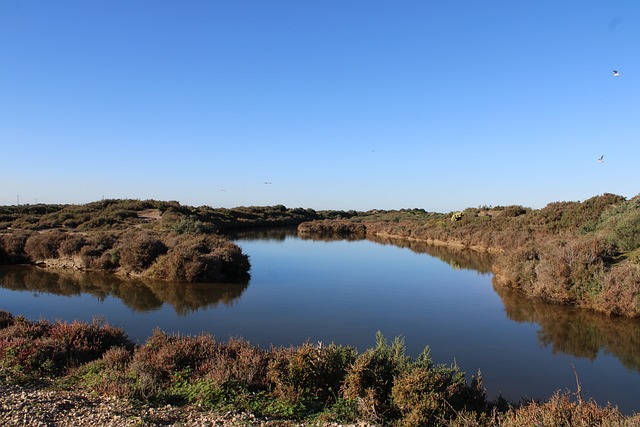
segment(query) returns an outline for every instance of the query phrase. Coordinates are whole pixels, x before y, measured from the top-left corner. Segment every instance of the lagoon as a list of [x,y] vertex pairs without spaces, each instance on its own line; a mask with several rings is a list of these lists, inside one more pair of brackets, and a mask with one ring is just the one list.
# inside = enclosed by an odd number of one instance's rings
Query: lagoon
[[0,267],[0,308],[32,319],[91,320],[97,316],[111,324],[123,327],[132,339],[142,342],[156,329],[183,334],[211,333],[223,341],[231,336],[242,337],[260,346],[299,345],[307,341],[351,345],[362,351],[374,345],[375,334],[379,330],[390,340],[397,336],[403,336],[409,355],[416,356],[428,345],[435,363],[456,363],[470,376],[481,370],[484,384],[491,398],[500,394],[510,399],[547,398],[556,390],[576,390],[576,372],[585,397],[593,397],[602,405],[610,402],[626,413],[640,410],[640,320],[609,317],[572,308],[554,306],[526,299],[514,292],[493,287],[489,256],[470,252],[452,252],[442,248],[398,241],[301,239],[293,228],[239,233],[231,237],[250,258],[252,269],[249,283],[209,284],[177,284],[125,281],[103,274],[58,274],[31,267]]

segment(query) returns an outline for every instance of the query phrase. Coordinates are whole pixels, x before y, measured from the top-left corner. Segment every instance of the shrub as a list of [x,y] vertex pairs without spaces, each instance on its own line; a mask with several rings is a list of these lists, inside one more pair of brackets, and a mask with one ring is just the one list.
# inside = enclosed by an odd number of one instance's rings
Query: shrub
[[155,261],[157,257],[166,253],[168,249],[166,245],[156,236],[145,232],[138,231],[133,233],[127,233],[119,240],[117,248],[119,256],[117,260],[120,266],[127,271],[140,273],[146,269]]
[[87,243],[85,237],[79,234],[71,233],[67,233],[65,237],[60,243],[58,250],[59,256],[70,256],[77,255],[80,251]]
[[24,250],[25,244],[28,238],[31,234],[31,232],[16,231],[9,233],[0,233],[0,263],[8,264],[25,262],[28,260]]
[[348,400],[356,401],[362,417],[370,421],[377,421],[393,416],[394,410],[391,400],[391,393],[394,377],[406,370],[409,363],[409,358],[405,356],[405,347],[402,339],[396,338],[390,347],[386,340],[379,331],[376,336],[376,345],[375,349],[369,349],[359,356],[348,371],[342,386],[342,396]]
[[14,324],[14,318],[12,314],[12,313],[2,310],[0,310],[0,329],[3,329]]
[[132,345],[122,330],[108,325],[103,325],[96,321],[91,324],[79,322],[65,323],[59,322],[51,324],[44,321],[32,322],[20,317],[16,317],[12,324],[0,330],[0,358],[5,366],[17,373],[24,376],[57,375],[64,373],[69,369],[92,360],[99,359],[110,348],[114,346],[121,346],[132,348]]
[[269,363],[267,377],[275,386],[274,391],[277,397],[291,403],[299,403],[306,400],[309,405],[317,404],[322,407],[334,399],[337,395],[348,368],[356,360],[356,350],[350,347],[314,345],[307,343],[300,347],[279,353],[283,357],[276,357]]
[[442,365],[434,366],[430,363],[422,363],[399,375],[395,380],[392,391],[393,402],[398,408],[401,414],[401,424],[405,426],[433,426],[443,424],[456,417],[459,412],[472,410],[479,413],[485,410],[486,402],[486,394],[482,384],[480,375],[472,380],[471,386],[467,384],[464,373],[455,365],[448,367]]
[[255,392],[268,389],[268,383],[266,378],[267,366],[271,357],[266,351],[252,345],[246,340],[231,338],[228,342],[219,345],[214,354],[203,363],[198,371],[198,375],[206,378],[219,388],[245,388],[250,391]]
[[617,409],[609,406],[605,407],[598,406],[594,401],[573,401],[568,393],[555,393],[549,401],[540,403],[534,401],[510,410],[498,417],[500,427],[540,426],[564,426],[568,427],[575,426],[612,426],[635,425],[635,423],[626,424],[625,419]]
[[174,238],[174,242],[166,254],[158,257],[155,263],[151,266],[146,274],[151,277],[161,278],[166,280],[190,282],[213,282],[225,280],[246,274],[249,268],[248,257],[241,252],[238,246],[219,237],[206,235],[189,235],[185,234]]
[[621,315],[636,317],[640,316],[640,265],[630,262],[624,262],[613,267],[607,276],[604,283],[603,290],[594,299],[594,308],[599,310],[608,314]]
[[47,259],[58,257],[58,250],[62,241],[65,239],[65,233],[55,231],[45,232],[47,233],[36,232],[30,235],[28,239],[26,240],[24,250],[28,258],[33,262],[41,261]]
[[130,372],[136,380],[133,391],[136,396],[144,398],[162,398],[172,382],[191,377],[216,351],[217,344],[211,335],[203,335],[196,337],[183,337],[179,335],[168,335],[156,329],[153,334],[142,347],[135,352],[130,364]]
[[626,213],[621,217],[613,228],[611,235],[612,241],[616,243],[619,248],[624,251],[631,251],[640,247],[640,208]]

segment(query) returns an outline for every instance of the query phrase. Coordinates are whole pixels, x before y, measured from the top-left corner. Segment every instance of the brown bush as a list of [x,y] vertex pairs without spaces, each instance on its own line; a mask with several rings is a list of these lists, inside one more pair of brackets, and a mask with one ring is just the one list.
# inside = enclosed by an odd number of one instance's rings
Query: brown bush
[[556,393],[549,401],[542,403],[533,402],[518,407],[507,412],[499,418],[499,426],[504,427],[541,426],[557,427],[564,426],[568,427],[579,426],[595,426],[608,427],[630,425],[638,425],[625,422],[625,418],[616,408],[599,406],[593,401],[572,400],[571,396],[567,393]]
[[0,358],[6,366],[24,376],[57,375],[83,363],[100,358],[110,348],[116,346],[132,348],[132,344],[121,329],[101,324],[97,322],[90,324],[80,322],[66,323],[59,322],[51,324],[44,321],[32,322],[20,317],[16,317],[12,324],[0,330]]
[[608,314],[621,315],[636,317],[640,316],[640,265],[629,262],[625,262],[613,267],[610,272],[606,277],[602,292],[595,297],[594,308],[595,308]]
[[197,372],[203,364],[215,354],[218,345],[212,336],[206,334],[196,337],[185,337],[178,335],[168,335],[156,329],[152,335],[141,348],[136,351],[130,363],[130,372],[136,379],[134,392],[137,396],[145,398],[156,398],[162,395],[174,376],[184,374],[189,375],[193,372]]
[[59,256],[71,256],[79,254],[80,250],[87,244],[87,239],[83,235],[74,233],[67,233],[64,238],[60,243],[58,250]]
[[252,345],[246,340],[231,338],[228,342],[220,344],[213,355],[201,365],[197,372],[198,376],[211,380],[214,385],[220,388],[229,387],[245,387],[251,391],[268,390],[268,383],[266,378],[267,366],[271,357],[266,351]]
[[65,240],[67,234],[57,231],[53,231],[49,232],[36,232],[30,235],[28,239],[26,240],[24,250],[26,255],[32,262],[36,262],[44,260],[58,257],[58,252],[61,242]]
[[230,279],[246,273],[249,268],[248,257],[242,253],[238,246],[219,237],[208,235],[184,235],[175,236],[167,253],[158,257],[154,264],[149,268],[146,275],[167,280],[190,282],[213,282]]
[[135,231],[137,232],[126,233],[120,238],[116,248],[119,252],[119,266],[130,272],[140,273],[149,267],[155,261],[157,257],[166,253],[168,249],[158,236],[147,231]]
[[0,233],[0,263],[9,264],[27,262],[27,256],[24,250],[25,244],[28,238],[31,234],[31,232],[18,231],[14,231],[9,233]]

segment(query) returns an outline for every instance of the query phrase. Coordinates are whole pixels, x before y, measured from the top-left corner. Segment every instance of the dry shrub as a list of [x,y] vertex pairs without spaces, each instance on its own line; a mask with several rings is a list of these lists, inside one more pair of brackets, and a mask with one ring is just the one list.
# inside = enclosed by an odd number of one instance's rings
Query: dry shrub
[[105,233],[91,235],[87,237],[85,243],[81,248],[79,254],[84,268],[99,270],[111,270],[117,267],[117,252],[112,250],[117,241],[116,235]]
[[125,347],[112,347],[103,354],[102,359],[88,363],[79,368],[76,375],[83,377],[85,385],[88,385],[93,391],[122,397],[133,395],[132,391],[132,387],[128,370],[132,357],[133,350]]
[[132,358],[133,349],[125,347],[111,347],[103,354],[102,359],[104,362],[106,368],[111,370],[118,371],[124,371],[127,369],[130,362]]
[[119,265],[127,271],[139,273],[146,269],[155,261],[157,257],[167,252],[167,247],[158,236],[145,231],[137,231],[132,233],[126,233],[119,241],[117,248],[119,252]]
[[541,297],[547,300],[568,304],[576,303],[589,306],[591,301],[602,289],[602,284],[605,273],[605,261],[613,256],[613,246],[601,239],[593,238],[579,238],[567,241],[552,241],[546,245],[541,253],[539,263],[536,267],[537,280],[530,292],[531,295]]
[[57,231],[51,231],[49,232],[38,232],[31,234],[25,243],[24,251],[31,261],[35,262],[58,257],[58,250],[62,241],[65,239],[65,233]]
[[60,322],[54,323],[48,335],[58,343],[62,344],[65,349],[65,360],[60,361],[67,366],[76,366],[94,360],[101,358],[106,351],[113,347],[125,347],[131,349],[133,345],[127,336],[123,329],[106,324],[102,324],[99,320],[95,320],[91,324],[75,321],[70,323]]
[[495,280],[498,284],[505,285],[509,287],[518,288],[526,292],[529,292],[536,280],[536,267],[539,261],[539,254],[535,247],[531,245],[520,247],[507,251],[497,259],[494,265]]
[[219,344],[214,354],[200,366],[197,375],[211,380],[215,386],[220,388],[229,387],[244,387],[252,391],[264,390],[268,387],[266,378],[267,366],[271,356],[264,350],[253,346],[246,340],[231,338],[227,343]]
[[167,280],[189,282],[215,282],[232,278],[246,273],[249,268],[248,257],[242,253],[238,246],[218,236],[206,235],[194,235],[184,234],[173,238],[175,243],[171,244],[167,254],[159,256],[156,261],[148,270],[146,275]]
[[510,410],[500,417],[499,426],[504,427],[538,426],[543,427],[577,427],[597,426],[604,427],[612,426],[638,425],[629,423],[625,418],[616,408],[599,406],[593,401],[572,401],[570,393],[555,393],[550,400],[544,403],[532,402],[526,405]]
[[0,263],[8,264],[25,262],[27,258],[24,250],[26,241],[32,232],[14,231],[10,233],[0,233]]
[[13,323],[0,331],[0,358],[6,366],[24,375],[57,375],[65,373],[68,369],[89,361],[101,358],[105,351],[114,346],[132,347],[131,343],[121,329],[101,324],[97,322],[90,324],[79,322],[50,324],[44,321],[32,322],[19,316],[13,319]]
[[67,233],[65,237],[60,243],[58,250],[59,256],[72,256],[78,254],[83,246],[87,245],[87,241],[82,235],[74,233]]
[[215,354],[218,345],[212,336],[206,334],[195,337],[185,337],[178,335],[169,335],[157,329],[141,348],[136,351],[130,364],[130,372],[136,378],[135,395],[145,398],[156,398],[162,395],[163,391],[169,386],[174,376],[179,375],[190,377],[193,372],[197,372],[203,364]]
[[612,268],[606,279],[603,290],[597,297],[595,303],[595,308],[608,314],[622,315],[634,317],[640,316],[640,265],[629,262],[624,262]]

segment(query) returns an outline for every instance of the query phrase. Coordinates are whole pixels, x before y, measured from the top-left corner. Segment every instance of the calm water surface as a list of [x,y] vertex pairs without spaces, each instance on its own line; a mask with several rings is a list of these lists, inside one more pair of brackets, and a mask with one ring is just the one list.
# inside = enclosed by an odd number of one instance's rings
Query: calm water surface
[[260,346],[301,344],[308,340],[355,346],[361,351],[374,345],[375,334],[379,329],[389,340],[398,335],[403,336],[409,353],[414,357],[429,345],[434,362],[449,364],[455,362],[470,376],[480,370],[491,398],[499,394],[514,400],[549,397],[555,390],[576,389],[575,366],[584,394],[603,404],[610,402],[625,412],[640,412],[640,324],[637,320],[612,318],[569,308],[552,306],[524,299],[516,293],[494,288],[489,270],[490,260],[472,253],[452,253],[444,249],[399,242],[347,241],[317,241],[298,238],[294,230],[272,230],[238,235],[233,238],[251,258],[251,282],[242,284],[175,284],[122,281],[107,275],[60,275],[29,267],[5,267],[0,270],[0,308],[33,319],[91,320],[95,315],[125,329],[131,338],[143,342],[155,328],[186,334],[209,332],[221,339],[239,335]]

